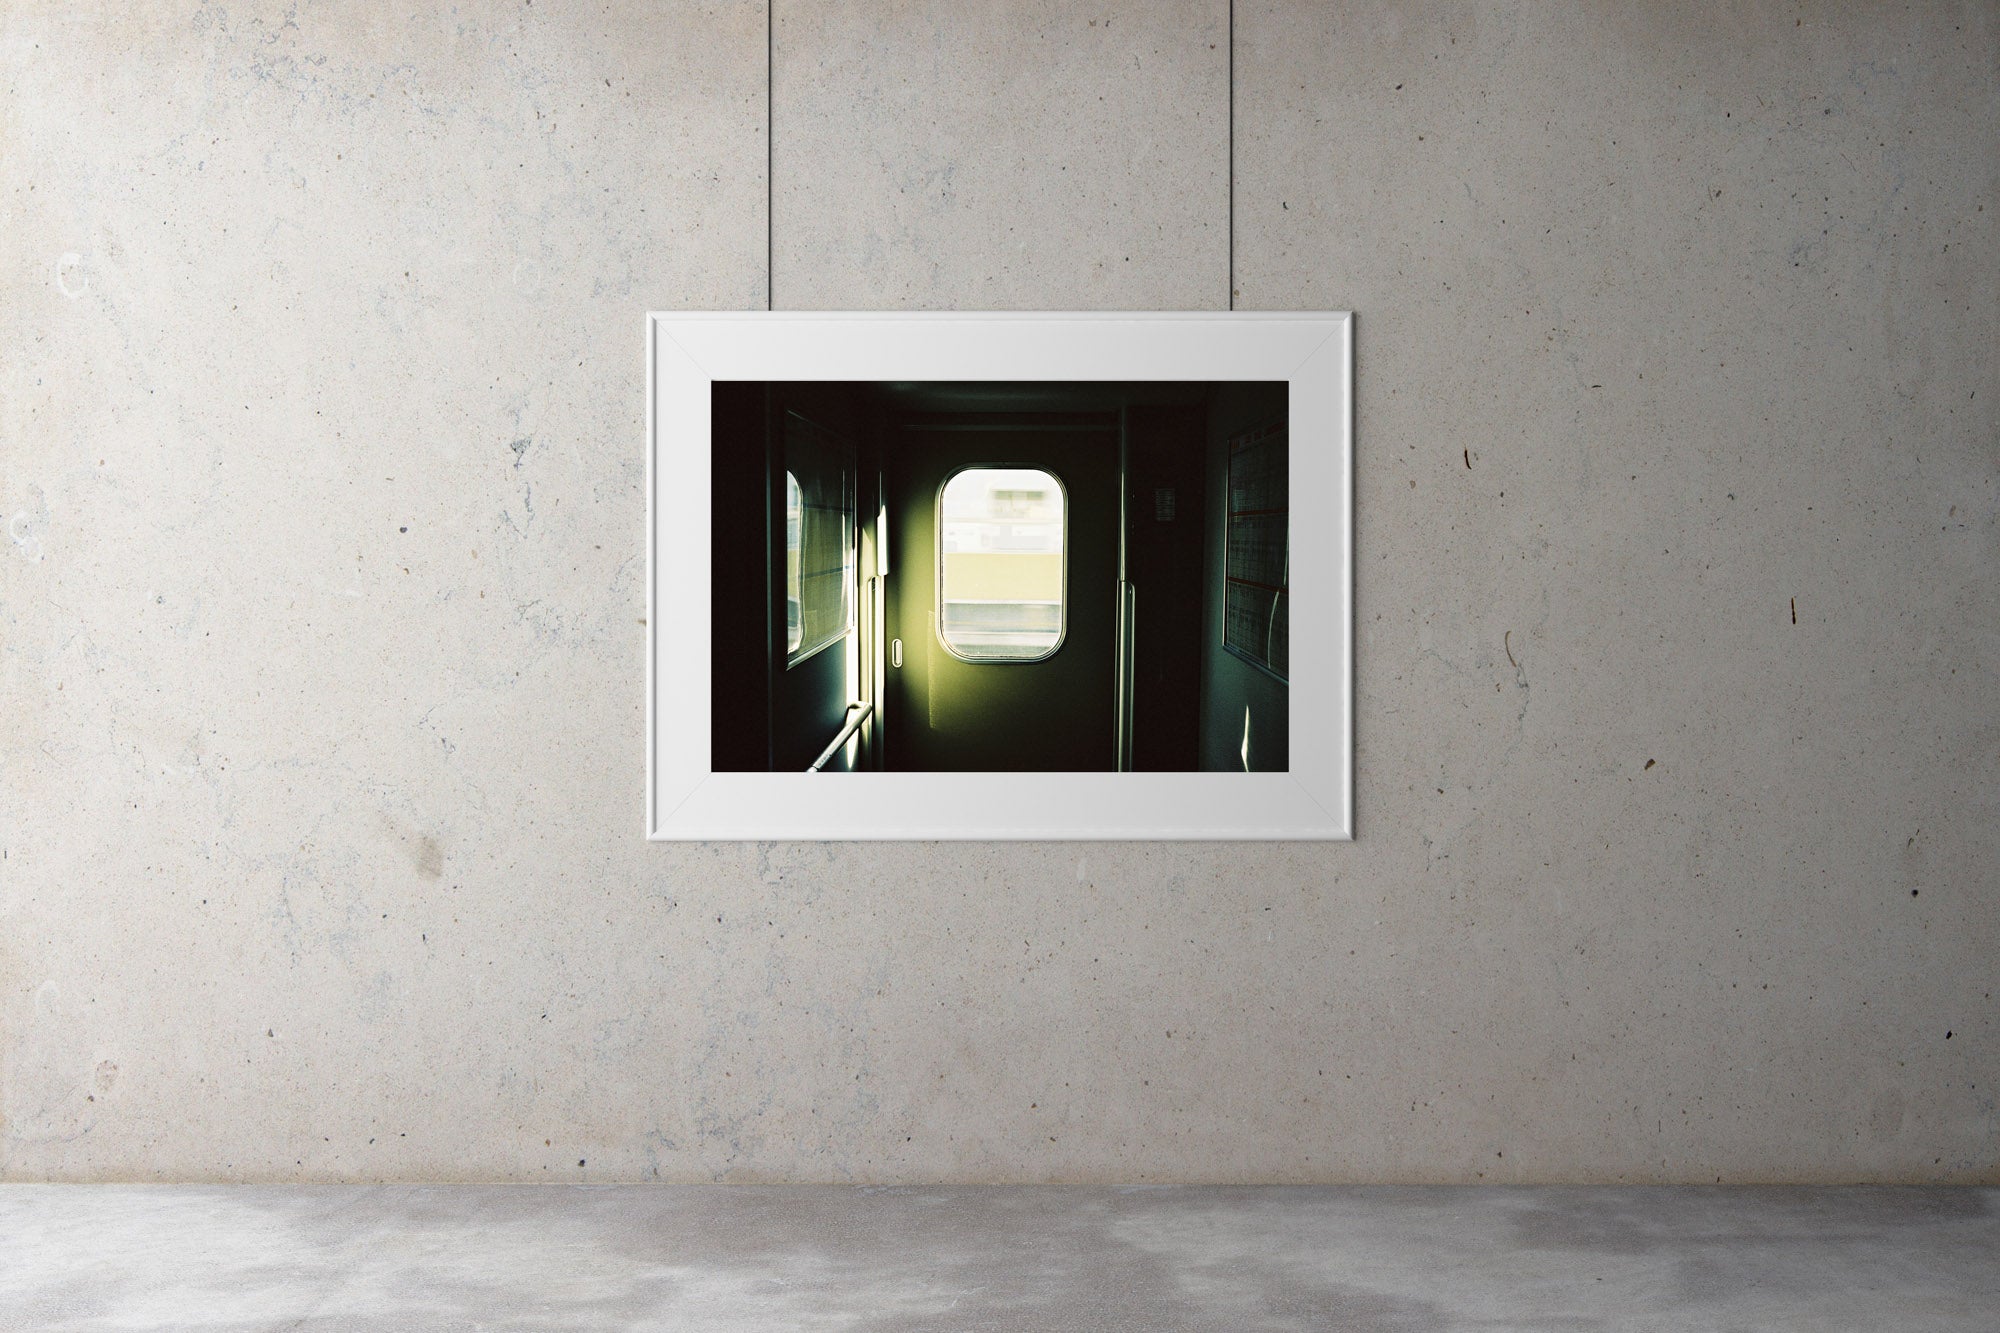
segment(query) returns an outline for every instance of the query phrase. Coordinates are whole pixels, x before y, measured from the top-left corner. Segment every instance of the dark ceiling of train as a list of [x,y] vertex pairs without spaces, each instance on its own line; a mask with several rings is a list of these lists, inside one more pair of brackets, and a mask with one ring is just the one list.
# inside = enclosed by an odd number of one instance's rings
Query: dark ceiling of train
[[1205,382],[1023,382],[987,381],[983,382],[893,382],[866,385],[863,389],[894,409],[909,412],[1103,412],[1129,406],[1195,405],[1204,402],[1211,386]]

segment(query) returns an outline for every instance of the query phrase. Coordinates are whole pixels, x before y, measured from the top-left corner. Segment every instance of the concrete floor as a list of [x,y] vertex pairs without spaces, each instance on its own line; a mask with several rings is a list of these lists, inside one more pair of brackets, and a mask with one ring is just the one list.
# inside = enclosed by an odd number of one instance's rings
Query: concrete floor
[[425,1186],[0,1186],[0,1328],[49,1330],[246,1329],[1069,1330],[1676,1330],[1980,1330],[2000,1329],[2000,1190],[1959,1188],[985,1188]]

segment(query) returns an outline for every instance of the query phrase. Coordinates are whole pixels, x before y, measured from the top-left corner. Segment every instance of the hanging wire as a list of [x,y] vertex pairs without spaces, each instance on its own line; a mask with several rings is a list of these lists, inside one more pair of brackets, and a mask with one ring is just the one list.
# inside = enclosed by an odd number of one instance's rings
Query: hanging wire
[[774,91],[773,83],[774,63],[774,14],[775,0],[767,0],[767,63],[766,100],[767,192],[767,311],[774,311],[774,149],[773,126]]
[[[1229,0],[1227,15],[1227,281],[1228,287],[1227,308],[1233,312],[1235,299],[1236,204],[1235,129],[1236,94],[1235,41],[1235,0]],[[766,167],[766,283],[767,311],[774,311],[774,247],[775,155],[774,132],[775,0],[767,0],[766,137],[767,162]]]

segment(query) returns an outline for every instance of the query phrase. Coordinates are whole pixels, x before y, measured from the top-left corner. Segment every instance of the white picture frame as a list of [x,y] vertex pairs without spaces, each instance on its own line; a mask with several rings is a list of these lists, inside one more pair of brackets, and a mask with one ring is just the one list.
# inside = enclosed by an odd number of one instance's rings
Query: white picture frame
[[[1033,313],[658,312],[647,315],[647,731],[646,836],[654,840],[1040,840],[1351,839],[1353,727],[1352,530],[1353,317],[1349,312]],[[1283,381],[1288,384],[1291,493],[1316,497],[1310,517],[1291,532],[1289,772],[1159,773],[800,773],[710,771],[711,384],[717,380],[902,381]]]

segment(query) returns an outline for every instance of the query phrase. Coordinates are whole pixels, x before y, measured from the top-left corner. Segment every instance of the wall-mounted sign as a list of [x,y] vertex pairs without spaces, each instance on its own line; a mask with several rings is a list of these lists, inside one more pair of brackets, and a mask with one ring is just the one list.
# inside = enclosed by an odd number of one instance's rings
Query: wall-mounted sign
[[1226,442],[1227,476],[1224,582],[1224,647],[1282,679],[1287,675],[1289,612],[1287,593],[1290,515],[1288,476],[1287,423],[1282,418],[1232,437]]

